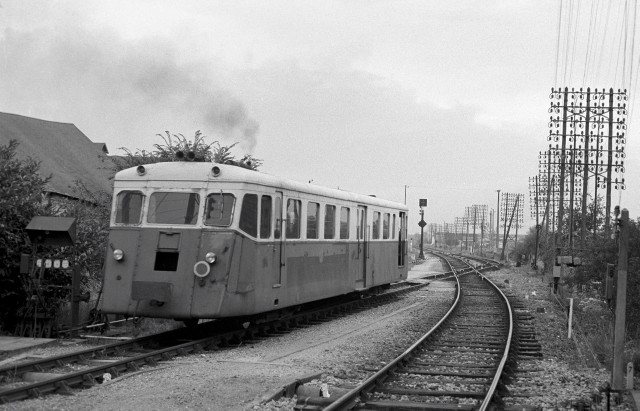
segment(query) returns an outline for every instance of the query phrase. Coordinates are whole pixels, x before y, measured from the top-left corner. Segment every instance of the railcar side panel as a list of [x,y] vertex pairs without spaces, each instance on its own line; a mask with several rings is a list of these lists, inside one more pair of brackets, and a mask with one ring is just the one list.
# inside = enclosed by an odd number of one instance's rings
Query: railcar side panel
[[288,298],[287,303],[300,303],[342,294],[352,290],[354,286],[353,279],[349,274],[349,262],[348,243],[321,244],[300,242],[294,243],[288,241],[287,246],[288,250],[286,263],[287,267],[287,277],[286,290]]

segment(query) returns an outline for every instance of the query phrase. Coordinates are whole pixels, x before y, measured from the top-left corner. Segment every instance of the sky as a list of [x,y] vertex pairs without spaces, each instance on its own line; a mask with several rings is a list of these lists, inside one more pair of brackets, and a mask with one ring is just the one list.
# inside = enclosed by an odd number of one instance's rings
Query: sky
[[165,131],[191,138],[199,129],[208,139],[226,145],[237,143],[234,153],[239,157],[246,152],[263,161],[262,172],[306,182],[381,197],[410,206],[409,233],[419,232],[419,198],[427,198],[426,223],[452,223],[474,204],[497,205],[498,191],[524,194],[525,229],[532,225],[529,200],[529,178],[538,173],[538,154],[548,148],[550,93],[552,87],[628,87],[630,92],[626,153],[626,191],[614,191],[612,203],[628,208],[633,219],[640,209],[640,145],[634,135],[638,122],[632,106],[640,55],[635,48],[636,3],[620,0],[610,2],[569,0],[493,1],[272,0],[208,1],[64,1],[0,0],[0,111],[75,125],[94,142],[106,142],[111,154],[122,154],[121,148],[150,150]]

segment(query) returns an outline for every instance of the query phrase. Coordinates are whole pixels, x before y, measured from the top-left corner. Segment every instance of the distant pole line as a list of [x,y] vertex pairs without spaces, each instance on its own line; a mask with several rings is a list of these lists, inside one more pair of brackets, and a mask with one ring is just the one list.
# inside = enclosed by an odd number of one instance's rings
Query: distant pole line
[[[606,188],[605,235],[610,235],[611,188],[622,190],[626,189],[624,179],[612,178],[612,172],[624,173],[624,152],[627,108],[625,103],[628,99],[626,91],[580,89],[551,89],[551,103],[548,141],[555,142],[555,146],[551,143],[547,152],[539,156],[540,176],[546,171],[546,190],[547,195],[546,206],[553,200],[552,211],[555,217],[555,187],[559,190],[556,228],[554,238],[554,247],[559,254],[565,247],[574,250],[573,233],[578,228],[574,226],[574,199],[580,197],[581,220],[580,225],[580,244],[584,248],[586,243],[589,180],[592,175],[594,179],[594,194],[593,227],[595,235],[597,227],[597,214],[598,188]],[[569,194],[569,217],[566,242],[564,221],[565,191]],[[574,187],[578,180],[583,181],[580,192]],[[607,155],[606,163],[602,158],[605,151]],[[600,177],[606,173],[606,178]]]

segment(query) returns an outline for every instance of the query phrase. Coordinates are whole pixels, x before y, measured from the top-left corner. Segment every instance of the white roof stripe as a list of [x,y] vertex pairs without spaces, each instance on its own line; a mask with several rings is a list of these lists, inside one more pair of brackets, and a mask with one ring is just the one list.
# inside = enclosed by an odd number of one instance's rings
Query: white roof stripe
[[[165,162],[145,165],[146,174],[142,176],[137,175],[136,167],[123,170],[117,173],[114,180],[114,188],[119,189],[119,182],[148,181],[154,181],[191,182],[190,187],[196,186],[199,181],[203,187],[209,182],[218,181],[228,183],[241,183],[262,185],[287,191],[293,191],[334,198],[352,202],[396,209],[407,211],[408,209],[406,205],[366,195],[296,181],[231,165],[203,162],[196,162],[180,161],[178,162]],[[214,177],[211,170],[215,166],[219,167],[221,171],[219,177]],[[132,187],[127,183],[128,188]]]

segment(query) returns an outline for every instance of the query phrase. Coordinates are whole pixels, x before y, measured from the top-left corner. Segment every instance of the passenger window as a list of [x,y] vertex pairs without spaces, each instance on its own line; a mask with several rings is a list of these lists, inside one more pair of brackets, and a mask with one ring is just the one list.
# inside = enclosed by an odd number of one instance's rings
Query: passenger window
[[300,219],[301,201],[297,200],[289,199],[287,203],[286,235],[286,238],[300,238]]
[[141,224],[142,207],[144,199],[144,195],[139,191],[122,191],[117,195],[116,216],[115,223],[122,224]]
[[335,217],[336,207],[332,205],[326,205],[325,208],[324,231],[324,239],[331,239],[335,238]]
[[390,218],[390,214],[388,213],[384,213],[383,222],[383,239],[388,239],[389,237],[389,230]]
[[205,210],[205,225],[214,226],[220,226],[225,227],[231,224],[235,201],[235,197],[233,194],[218,192],[220,193],[213,193],[208,195]]
[[194,225],[196,224],[199,207],[199,195],[195,193],[169,192],[156,192],[151,195],[149,201],[148,222],[159,224],[181,224]]
[[396,216],[397,215],[393,214],[392,219],[392,229],[391,236],[392,234],[392,239],[395,239],[396,221]]
[[380,212],[373,212],[372,234],[372,239],[379,239],[380,235]]
[[360,239],[364,239],[365,227],[365,218],[364,220],[365,214],[365,210],[363,209],[358,209],[357,213],[358,217],[357,216],[358,220],[357,225],[358,223],[357,232],[357,238]]
[[275,212],[274,214],[275,218],[275,222],[274,237],[277,239],[281,238],[282,222],[282,201],[281,197],[276,197],[275,206]]
[[239,224],[239,228],[246,233],[254,237],[257,237],[257,229],[258,219],[257,215],[258,197],[256,194],[245,194],[243,199],[241,211]]
[[262,196],[261,201],[261,207],[260,230],[260,238],[269,238],[271,234],[271,222],[272,202],[272,198],[269,196]]
[[307,208],[307,233],[306,237],[309,239],[318,239],[318,226],[319,208],[319,204],[314,202],[309,202]]
[[345,207],[341,207],[340,222],[340,239],[348,239],[349,237],[349,222],[350,212],[349,208]]

